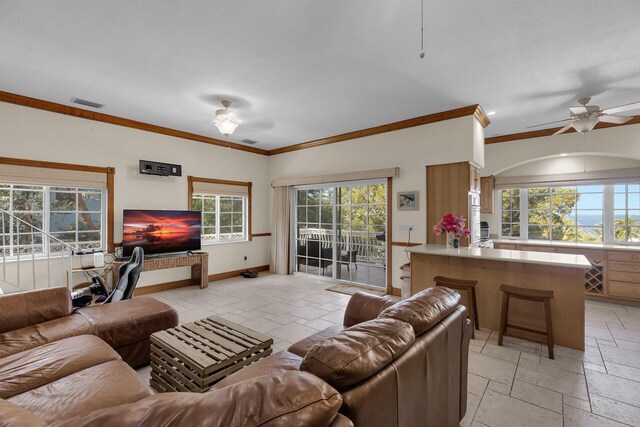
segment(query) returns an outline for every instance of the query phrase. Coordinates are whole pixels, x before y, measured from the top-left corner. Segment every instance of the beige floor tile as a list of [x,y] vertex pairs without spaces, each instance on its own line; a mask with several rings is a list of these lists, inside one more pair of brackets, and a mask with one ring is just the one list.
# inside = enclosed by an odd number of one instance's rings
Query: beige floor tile
[[481,354],[470,352],[469,357],[469,372],[491,380],[511,386],[516,368],[516,363],[505,361]]
[[590,347],[598,347],[596,339],[592,337],[585,337],[585,346]]
[[570,406],[574,408],[576,408],[589,412],[591,412],[591,406],[589,401],[587,400],[578,399],[571,396],[565,395],[563,395],[563,404],[566,406]]
[[303,307],[297,308],[288,312],[288,314],[304,319],[309,321],[329,314],[329,311],[321,309],[316,307],[310,306]]
[[560,346],[554,346],[554,352],[556,356],[560,356],[600,365],[604,365],[600,351],[597,347],[597,343],[595,347],[586,347],[584,352],[574,349],[564,347]]
[[620,322],[617,312],[621,313],[624,317],[626,314],[620,310],[618,312],[611,310],[587,309],[585,318],[587,322],[594,321],[607,322],[618,323]]
[[508,347],[493,345],[495,344],[486,343],[481,352],[483,354],[503,360],[509,361],[510,362],[517,363],[520,357],[520,351]]
[[613,341],[613,337],[607,328],[592,327],[586,326],[585,329],[585,335],[588,337]]
[[636,406],[633,406],[595,395],[591,395],[591,404],[593,409],[593,413],[624,423],[637,426],[640,425],[640,408]]
[[321,319],[329,321],[335,323],[342,323],[344,318],[344,309],[340,309],[342,310],[337,310],[326,315],[321,317]]
[[632,330],[611,326],[610,329],[612,335],[616,340],[620,339],[640,343],[640,330]]
[[323,330],[336,324],[322,319],[315,319],[305,323],[306,326],[311,327],[318,330]]
[[540,364],[543,366],[548,366],[556,368],[564,369],[578,374],[584,374],[583,362],[579,360],[570,358],[560,355],[556,354],[554,359],[549,359],[545,352],[540,359]]
[[524,401],[544,408],[562,414],[562,404],[563,406],[562,394],[554,391],[521,381],[515,379],[511,392],[511,396]]
[[284,325],[274,329],[270,331],[270,334],[287,342],[294,343],[313,334],[317,332],[317,330],[300,324],[294,323],[292,324]]
[[277,303],[273,304],[268,304],[261,308],[261,310],[267,313],[276,315],[277,314],[283,314],[288,313],[299,308],[289,304],[281,303]]
[[602,355],[605,362],[611,362],[636,368],[640,368],[640,354],[635,351],[611,347],[603,346],[601,349]]
[[640,382],[630,380],[590,370],[585,370],[590,395],[597,395],[632,405],[640,405]]
[[474,420],[488,425],[492,427],[531,427],[532,425],[541,426],[562,426],[562,415],[526,402],[504,395],[491,390],[487,390],[476,413]]
[[467,399],[467,408],[465,416],[460,423],[460,427],[467,427],[471,426],[481,400],[481,396],[474,395],[472,394],[468,394]]
[[640,344],[639,342],[629,341],[621,339],[617,339],[616,342],[618,347],[621,348],[638,352],[640,352]]
[[487,389],[492,390],[498,392],[502,394],[509,395],[511,391],[511,385],[506,384],[491,380],[490,380],[487,386]]
[[599,372],[607,373],[607,368],[606,370],[605,366],[592,364],[591,363],[583,362],[584,368],[584,369],[588,369],[593,370]]
[[257,318],[250,319],[240,324],[244,326],[251,329],[264,334],[269,335],[269,331],[281,327],[282,325],[271,320],[260,317],[255,317]]
[[564,405],[564,427],[614,427],[623,426],[625,425],[615,421],[569,406]]
[[487,379],[471,373],[469,373],[468,376],[467,388],[467,392],[478,396],[482,396],[488,384],[489,380]]
[[640,381],[640,368],[631,367],[611,362],[606,362],[606,372],[607,374],[628,379],[636,381]]
[[295,316],[293,316],[289,314],[274,314],[276,315],[272,315],[269,319],[282,325],[292,323],[298,320],[299,318]]
[[585,400],[588,398],[585,377],[582,375],[568,371],[564,369],[524,360],[520,360],[516,374],[517,379],[545,388]]

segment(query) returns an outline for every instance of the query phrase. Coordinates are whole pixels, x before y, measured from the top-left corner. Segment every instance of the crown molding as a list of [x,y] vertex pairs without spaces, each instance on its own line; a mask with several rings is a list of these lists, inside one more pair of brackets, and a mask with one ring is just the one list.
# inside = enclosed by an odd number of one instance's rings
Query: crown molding
[[0,101],[23,106],[90,120],[121,126],[140,130],[209,144],[263,155],[268,155],[268,151],[263,149],[243,145],[214,138],[186,132],[151,124],[83,109],[75,107],[6,92],[0,91]]
[[[506,142],[519,140],[553,136],[554,133],[561,129],[561,127],[557,127],[555,128],[538,130],[512,134],[503,135],[485,138],[485,144],[490,144]],[[640,115],[635,115],[629,122],[622,124],[616,124],[600,122],[595,126],[594,130],[604,129],[614,127],[618,127],[636,124],[640,124]],[[575,133],[575,129],[571,128],[568,130],[562,134]]]
[[275,149],[269,151],[269,155],[276,155],[340,142],[374,135],[433,123],[472,115],[485,127],[490,123],[489,119],[479,105],[475,104],[470,106],[460,108],[413,118],[387,124],[346,133],[301,143]]

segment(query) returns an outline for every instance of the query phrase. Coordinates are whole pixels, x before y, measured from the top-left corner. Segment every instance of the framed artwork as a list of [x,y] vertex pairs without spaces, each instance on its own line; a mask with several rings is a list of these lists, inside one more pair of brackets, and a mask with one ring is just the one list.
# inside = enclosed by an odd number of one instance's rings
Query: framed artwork
[[397,206],[399,211],[410,211],[419,209],[419,191],[407,191],[405,192],[398,192],[397,199]]

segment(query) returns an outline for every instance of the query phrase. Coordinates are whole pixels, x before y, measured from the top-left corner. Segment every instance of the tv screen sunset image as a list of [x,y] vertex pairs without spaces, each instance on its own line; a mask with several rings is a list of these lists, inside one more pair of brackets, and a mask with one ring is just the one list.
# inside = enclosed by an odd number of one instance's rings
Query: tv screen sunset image
[[186,211],[142,210],[125,210],[123,216],[123,255],[128,257],[136,246],[142,247],[146,254],[152,254],[200,250],[201,218],[200,212]]

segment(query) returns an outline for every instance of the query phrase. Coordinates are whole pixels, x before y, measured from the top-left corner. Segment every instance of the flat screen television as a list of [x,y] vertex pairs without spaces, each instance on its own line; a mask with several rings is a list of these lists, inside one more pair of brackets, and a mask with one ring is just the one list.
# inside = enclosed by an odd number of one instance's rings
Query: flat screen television
[[194,211],[162,210],[123,210],[123,257],[129,257],[136,246],[142,247],[146,255],[201,250],[201,212]]

